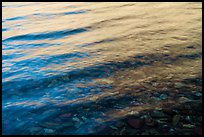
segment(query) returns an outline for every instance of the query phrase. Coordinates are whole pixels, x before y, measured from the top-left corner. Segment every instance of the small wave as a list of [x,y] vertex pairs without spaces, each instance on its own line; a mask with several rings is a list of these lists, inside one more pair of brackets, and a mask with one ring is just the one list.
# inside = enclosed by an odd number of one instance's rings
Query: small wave
[[22,20],[26,19],[26,17],[24,16],[19,16],[17,17],[10,18],[3,20],[5,21],[9,21]]
[[83,14],[87,12],[87,10],[80,10],[78,11],[67,12],[61,13],[65,15],[76,14]]
[[89,10],[80,10],[76,11],[72,11],[59,13],[54,13],[56,14],[50,13],[35,13],[29,16],[46,16],[49,17],[47,16],[52,17],[50,16],[55,17],[53,16],[58,17],[64,15],[70,15],[83,14],[87,12]]
[[98,41],[90,43],[82,44],[84,45],[80,45],[77,47],[84,47],[91,46],[102,43],[106,43],[116,40],[116,38],[112,38],[108,39],[105,39]]
[[2,32],[7,31],[9,30],[6,28],[2,28]]
[[52,39],[57,39],[68,36],[77,34],[82,33],[88,30],[85,28],[79,28],[77,29],[67,30],[57,31],[47,32],[43,32],[35,34],[29,34],[21,35],[10,37],[6,39],[2,40],[5,42],[14,41],[32,41],[37,40]]
[[4,49],[5,50],[15,50],[24,49],[22,50],[36,48],[46,47],[57,46],[61,45],[61,43],[57,43],[53,44],[49,43],[34,43],[24,44],[26,43],[18,44],[12,44],[14,43],[10,44],[5,44],[4,42],[4,45],[6,45]]

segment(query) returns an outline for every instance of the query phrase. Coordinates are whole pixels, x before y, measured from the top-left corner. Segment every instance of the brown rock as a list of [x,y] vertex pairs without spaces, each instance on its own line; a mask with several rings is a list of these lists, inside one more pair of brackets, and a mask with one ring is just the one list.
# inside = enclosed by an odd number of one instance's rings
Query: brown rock
[[151,118],[146,118],[145,121],[146,125],[152,127],[158,126],[157,125],[156,121]]
[[70,113],[65,113],[67,114],[63,114],[58,117],[62,117],[60,118],[66,118],[71,117],[72,114]]
[[144,121],[141,119],[129,119],[128,122],[128,124],[134,128],[139,129],[137,128],[141,128],[144,124]]
[[171,108],[163,108],[163,110],[162,108],[163,112],[169,115],[173,115],[177,113],[173,112]]
[[200,135],[202,135],[202,127],[196,127],[194,130],[195,134]]

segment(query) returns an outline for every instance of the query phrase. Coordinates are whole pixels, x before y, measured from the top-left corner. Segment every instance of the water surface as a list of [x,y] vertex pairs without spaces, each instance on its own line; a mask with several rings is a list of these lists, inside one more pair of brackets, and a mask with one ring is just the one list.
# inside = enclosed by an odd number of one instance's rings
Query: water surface
[[[195,78],[201,76],[202,72],[201,64],[202,60],[202,3],[147,3],[143,2],[139,3],[119,3],[91,3],[87,2],[75,3],[47,3],[43,2],[39,3],[32,2],[26,3],[9,3],[3,2],[2,11],[2,105],[3,134],[90,134],[100,132],[99,125],[108,124],[117,119],[125,116],[133,110],[141,111],[153,107],[159,106],[144,100],[142,102],[148,106],[142,106],[129,107],[130,102],[135,101],[135,96],[129,97],[127,94],[139,95],[155,91],[155,85],[150,81],[155,80],[159,83],[165,83],[163,79],[166,77],[168,82],[175,81],[181,81],[188,78]],[[149,81],[151,86],[148,87],[149,91],[143,91],[141,86]]]

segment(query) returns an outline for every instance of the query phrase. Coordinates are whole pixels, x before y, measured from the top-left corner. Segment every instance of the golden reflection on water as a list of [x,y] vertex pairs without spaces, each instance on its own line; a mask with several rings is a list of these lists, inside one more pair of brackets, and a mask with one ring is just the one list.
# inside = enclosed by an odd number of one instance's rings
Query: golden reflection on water
[[[97,62],[102,62],[120,60],[126,59],[139,53],[148,53],[155,49],[162,47],[167,44],[173,45],[181,43],[182,44],[192,42],[201,44],[201,18],[202,20],[201,3],[131,3],[131,6],[124,6],[130,3],[53,3],[51,4],[42,3],[38,4],[31,4],[27,6],[22,6],[12,10],[6,9],[3,12],[3,18],[9,18],[16,15],[29,17],[25,21],[11,22],[13,23],[7,22],[4,25],[8,27],[13,24],[24,25],[18,30],[11,30],[3,33],[3,38],[12,36],[32,33],[81,28],[89,26],[92,27],[86,32],[60,39],[49,41],[51,40],[42,40],[39,42],[62,43],[62,46],[44,47],[28,51],[27,56],[18,59],[26,59],[41,55],[46,55],[61,54],[76,51],[83,51],[87,53],[98,53],[97,57],[93,57],[88,65],[91,65]],[[87,13],[83,14],[74,14],[66,16],[60,15],[62,16],[51,17],[45,20],[44,18],[38,17],[33,18],[33,14],[37,13],[46,14],[56,14],[71,11],[85,10],[88,9]],[[111,38],[116,39],[112,42],[102,43],[93,46],[89,46],[82,48],[74,47],[71,45],[82,45],[86,43],[91,43],[102,40],[109,39]],[[70,5],[74,5],[74,8],[69,8]],[[3,4],[8,5],[12,3],[3,3]],[[101,10],[104,12],[99,12]],[[47,66],[48,70],[49,66]]]

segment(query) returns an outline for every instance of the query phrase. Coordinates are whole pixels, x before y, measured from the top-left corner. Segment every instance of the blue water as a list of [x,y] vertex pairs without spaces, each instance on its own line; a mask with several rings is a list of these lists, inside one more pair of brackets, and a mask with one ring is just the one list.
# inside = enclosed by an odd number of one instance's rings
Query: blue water
[[[141,67],[151,66],[154,62],[163,62],[165,56],[157,54],[156,50],[161,50],[169,45],[184,45],[195,44],[198,50],[185,54],[175,51],[171,58],[166,58],[171,60],[187,59],[192,53],[191,60],[202,58],[201,48],[200,44],[201,40],[201,20],[200,3],[183,3],[179,4],[167,3],[157,3],[152,5],[152,3],[87,3],[67,3],[3,3],[2,8],[3,14],[2,23],[2,116],[3,134],[92,134],[101,130],[97,127],[106,124],[110,124],[115,120],[111,115],[107,114],[116,110],[115,103],[109,104],[107,100],[117,97],[118,91],[117,86],[114,85],[118,80],[112,80],[112,76],[121,77],[116,73],[124,70],[124,76],[131,69],[135,69]],[[121,97],[122,93],[116,101],[118,104],[135,100],[128,96]],[[125,79],[121,85],[122,89],[127,86]],[[134,81],[144,79],[139,76]],[[148,62],[140,62],[145,58]],[[195,15],[189,14],[191,10]],[[147,12],[142,9],[147,7]]]

